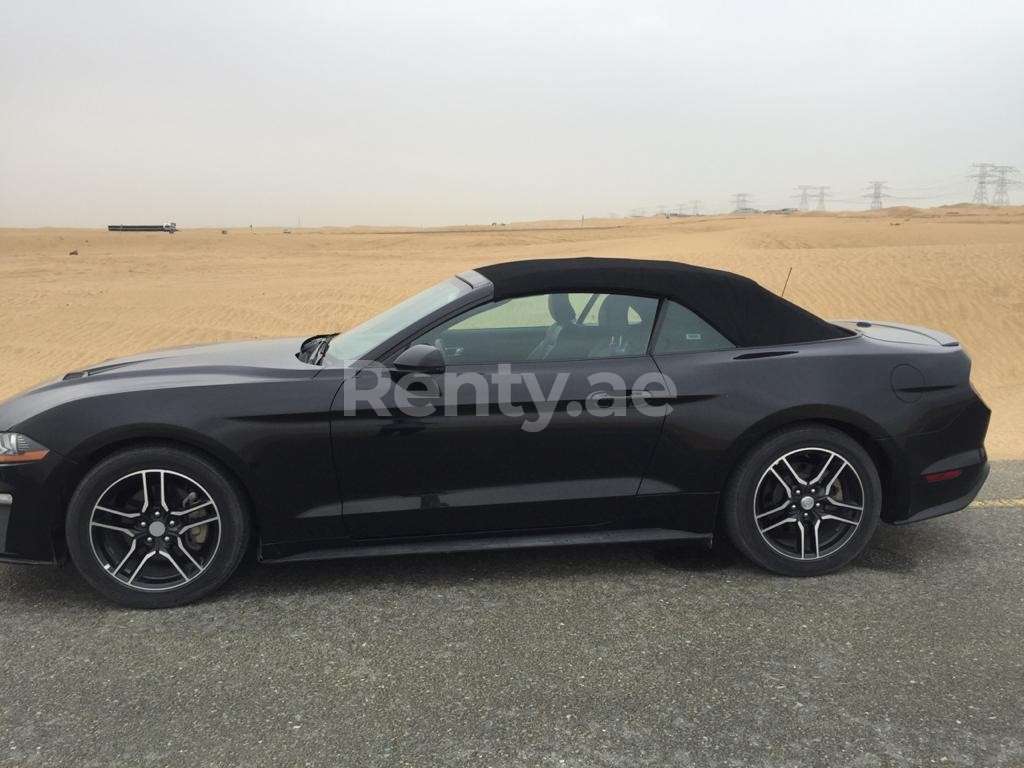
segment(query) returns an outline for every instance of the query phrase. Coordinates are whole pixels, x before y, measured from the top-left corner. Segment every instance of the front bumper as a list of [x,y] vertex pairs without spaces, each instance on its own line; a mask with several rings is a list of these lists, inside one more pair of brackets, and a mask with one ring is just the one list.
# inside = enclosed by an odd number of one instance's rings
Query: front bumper
[[5,465],[0,470],[0,562],[50,564],[63,561],[66,557],[62,534],[63,514],[66,496],[62,470],[66,460],[52,453],[41,461],[28,464]]

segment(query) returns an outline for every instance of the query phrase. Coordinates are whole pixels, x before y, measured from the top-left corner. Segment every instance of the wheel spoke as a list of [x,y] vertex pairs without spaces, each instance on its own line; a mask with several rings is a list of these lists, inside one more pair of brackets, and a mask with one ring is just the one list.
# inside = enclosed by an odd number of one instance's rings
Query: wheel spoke
[[166,498],[166,472],[160,470],[160,501],[162,509],[166,512],[168,509]]
[[777,522],[763,529],[762,528],[762,533],[766,533],[784,524],[789,523],[793,523],[797,522],[797,518],[791,516]]
[[799,530],[799,538],[800,544],[799,555],[800,559],[804,559],[805,547],[805,529],[803,524],[800,520],[796,522]]
[[115,515],[128,518],[136,518],[141,517],[141,512],[130,513],[117,510],[107,507],[97,505],[96,510]]
[[785,490],[787,498],[791,499],[793,494],[790,485],[785,482],[773,466],[770,467],[770,471]]
[[219,515],[214,515],[213,517],[207,518],[182,526],[178,531],[179,535],[184,533],[188,530],[215,522],[219,522]]
[[833,520],[852,526],[857,526],[859,522],[850,520],[831,514],[823,514],[820,519],[827,520]]
[[138,533],[138,531],[118,526],[93,521],[89,524],[94,527],[107,529],[119,532],[134,538]]
[[799,485],[804,486],[808,484],[795,470],[790,463],[787,457],[782,457],[782,461]]
[[156,554],[156,550],[151,550],[145,554],[133,572],[127,583],[131,585],[139,574],[146,563],[150,559]]
[[199,510],[213,505],[213,500],[209,500],[202,503],[185,509],[168,511],[170,515],[178,516],[187,515]]
[[831,479],[826,485],[824,491],[826,495],[830,492],[833,485],[848,465],[848,462],[844,459],[838,471],[833,474]]
[[830,497],[827,497],[826,500],[828,503],[838,507],[840,507],[857,511],[862,511],[863,507],[834,499]]
[[783,502],[783,503],[776,507],[756,515],[756,519],[760,519],[782,511],[789,507],[791,503],[789,499]]
[[185,546],[181,538],[177,538],[177,544],[180,549],[197,569],[201,571],[202,567],[195,559]]
[[831,463],[836,454],[829,451],[829,455],[818,474],[810,481],[809,485],[817,485],[821,480]]
[[158,553],[171,563],[185,581],[189,581],[189,577],[185,573],[177,562],[170,554],[168,550],[160,550]]
[[149,493],[147,483],[147,474],[144,469],[141,473],[143,496],[143,505],[142,507],[144,511],[149,508]]
[[136,550],[138,541],[138,539],[133,539],[130,547],[124,557],[112,571],[114,574],[118,574]]
[[820,559],[820,548],[819,529],[821,521],[820,519],[816,519],[813,527],[815,550],[815,557]]

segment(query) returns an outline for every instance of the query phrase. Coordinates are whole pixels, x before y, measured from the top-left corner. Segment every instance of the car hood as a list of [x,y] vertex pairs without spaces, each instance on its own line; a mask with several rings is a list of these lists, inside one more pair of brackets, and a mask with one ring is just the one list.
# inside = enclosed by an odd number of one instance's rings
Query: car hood
[[90,367],[66,374],[62,380],[72,380],[78,378],[158,371],[170,372],[214,366],[220,369],[314,369],[298,361],[296,355],[303,341],[302,337],[280,339],[206,344],[162,349],[131,356],[109,360]]
[[237,383],[247,380],[262,380],[311,378],[321,371],[319,367],[300,362],[296,356],[304,339],[296,338],[223,343],[165,349],[112,360],[67,373],[59,379],[41,385],[0,404],[0,430],[8,430],[42,411],[74,400],[148,389],[171,389],[198,386]]

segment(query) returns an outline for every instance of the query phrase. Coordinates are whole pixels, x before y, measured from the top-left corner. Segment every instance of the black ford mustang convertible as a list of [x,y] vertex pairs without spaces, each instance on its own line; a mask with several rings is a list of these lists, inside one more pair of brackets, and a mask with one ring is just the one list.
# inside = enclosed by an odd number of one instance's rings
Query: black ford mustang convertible
[[70,373],[0,405],[0,560],[51,563],[71,558],[89,584],[114,601],[137,607],[173,606],[197,599],[224,583],[252,543],[260,560],[274,562],[408,553],[613,542],[710,540],[724,534],[754,562],[784,575],[807,576],[833,572],[861,554],[879,521],[903,524],[963,509],[979,491],[989,469],[983,443],[991,413],[969,383],[970,361],[955,339],[937,331],[877,321],[825,322],[738,275],[666,262],[607,259],[567,259],[498,264],[453,276],[346,333],[158,351]]

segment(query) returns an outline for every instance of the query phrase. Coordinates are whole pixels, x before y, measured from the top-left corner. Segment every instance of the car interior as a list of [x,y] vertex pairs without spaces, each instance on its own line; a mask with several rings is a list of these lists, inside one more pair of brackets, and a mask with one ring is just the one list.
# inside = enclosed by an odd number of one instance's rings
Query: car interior
[[556,293],[543,296],[522,297],[493,303],[469,312],[423,335],[416,343],[433,344],[443,351],[448,364],[481,364],[507,362],[572,360],[643,355],[646,351],[657,313],[659,300],[653,298],[612,294],[581,294]]

